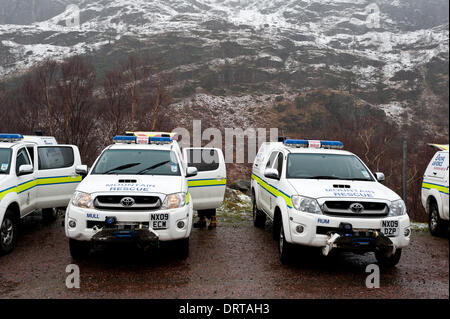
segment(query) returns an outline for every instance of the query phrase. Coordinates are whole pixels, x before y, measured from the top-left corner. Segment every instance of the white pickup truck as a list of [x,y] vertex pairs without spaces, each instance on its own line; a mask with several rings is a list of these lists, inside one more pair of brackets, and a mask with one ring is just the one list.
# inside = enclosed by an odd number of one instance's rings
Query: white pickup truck
[[449,145],[429,144],[439,150],[433,157],[429,163],[423,178],[421,197],[422,204],[428,213],[429,229],[432,235],[437,236],[445,234],[449,226]]
[[[178,256],[184,259],[189,255],[189,239],[192,227],[194,210],[211,210],[220,206],[224,198],[226,183],[226,174],[224,158],[221,150],[203,148],[197,149],[187,148],[182,151],[178,143],[176,134],[156,132],[135,132],[128,135],[114,137],[114,144],[107,147],[98,158],[87,176],[77,189],[67,209],[65,222],[66,234],[69,239],[70,251],[73,259],[81,259],[88,255],[92,247],[98,244],[135,243],[142,246],[157,245],[161,242],[172,242],[176,246]],[[212,156],[198,156],[208,154]]]
[[82,178],[76,171],[82,166],[79,151],[76,146],[68,145],[58,145],[54,137],[34,136],[23,136],[19,134],[0,134],[0,256],[12,251],[16,245],[20,219],[37,210],[41,209],[44,218],[48,220],[55,217],[55,208],[65,207],[70,200],[77,185],[81,182]]
[[384,175],[380,173],[373,174],[357,156],[342,149],[343,143],[330,141],[286,140],[284,142],[266,143],[261,146],[254,163],[252,175],[252,192],[254,225],[260,227],[264,225],[267,217],[273,220],[273,235],[279,242],[279,254],[282,262],[288,262],[294,253],[294,245],[320,247],[325,256],[333,249],[347,250],[360,253],[374,252],[379,263],[385,266],[394,266],[399,262],[402,249],[409,244],[411,231],[409,218],[406,212],[405,204],[397,194],[380,183],[384,180]]

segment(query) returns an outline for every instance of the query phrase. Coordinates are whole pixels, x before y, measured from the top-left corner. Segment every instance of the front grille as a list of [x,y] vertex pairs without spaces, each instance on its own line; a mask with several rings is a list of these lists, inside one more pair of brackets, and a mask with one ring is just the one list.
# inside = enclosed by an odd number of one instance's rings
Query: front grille
[[[159,209],[161,206],[161,199],[157,196],[136,196],[114,195],[99,196],[95,199],[94,204],[95,208],[101,210],[121,210],[134,211],[138,210],[142,211],[155,210]],[[125,206],[120,202],[125,198],[131,198],[134,200],[134,204],[131,206]]]
[[[323,211],[325,215],[333,216],[350,217],[383,217],[387,216],[389,212],[389,208],[386,203],[378,202],[369,202],[347,201],[326,201],[323,206]],[[361,204],[364,209],[360,212],[355,212],[351,210],[351,204]]]

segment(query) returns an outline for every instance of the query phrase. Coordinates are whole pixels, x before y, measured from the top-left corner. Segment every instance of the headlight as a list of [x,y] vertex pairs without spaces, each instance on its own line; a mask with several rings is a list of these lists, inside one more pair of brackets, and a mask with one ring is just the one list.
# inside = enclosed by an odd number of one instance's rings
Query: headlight
[[179,208],[185,206],[186,202],[186,193],[177,193],[173,194],[167,195],[165,199],[161,208],[164,209],[170,209]]
[[406,208],[405,204],[403,200],[392,201],[389,207],[389,216],[398,216],[405,215],[406,213]]
[[93,199],[90,194],[76,191],[74,194],[72,201],[72,204],[77,207],[91,209],[93,208]]
[[322,211],[316,199],[309,198],[295,195],[291,197],[292,205],[293,203],[294,208],[300,211],[315,214],[322,214]]

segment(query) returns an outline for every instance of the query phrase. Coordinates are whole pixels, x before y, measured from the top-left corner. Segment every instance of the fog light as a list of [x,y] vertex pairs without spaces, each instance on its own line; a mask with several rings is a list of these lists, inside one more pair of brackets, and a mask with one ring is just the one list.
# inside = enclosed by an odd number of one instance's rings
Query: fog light
[[406,228],[404,232],[404,236],[406,237],[410,236],[411,232],[410,228]]
[[178,221],[177,226],[180,230],[181,229],[185,227],[185,225],[184,221]]
[[304,229],[305,228],[301,225],[297,225],[299,226],[296,226],[296,232],[299,233],[303,233]]
[[70,228],[75,228],[76,226],[76,221],[72,220],[70,220],[68,224]]
[[110,226],[114,226],[115,225],[117,220],[116,217],[106,217],[105,222],[106,224]]

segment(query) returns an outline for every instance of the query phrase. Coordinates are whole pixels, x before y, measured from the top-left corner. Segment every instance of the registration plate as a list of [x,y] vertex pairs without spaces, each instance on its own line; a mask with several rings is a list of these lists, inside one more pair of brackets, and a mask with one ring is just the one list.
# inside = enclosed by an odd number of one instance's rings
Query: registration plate
[[383,220],[381,224],[381,231],[384,235],[389,236],[398,236],[399,234],[399,224],[398,220]]
[[154,230],[161,230],[168,229],[169,223],[169,214],[167,213],[163,213],[159,214],[151,214],[150,217],[150,227]]

